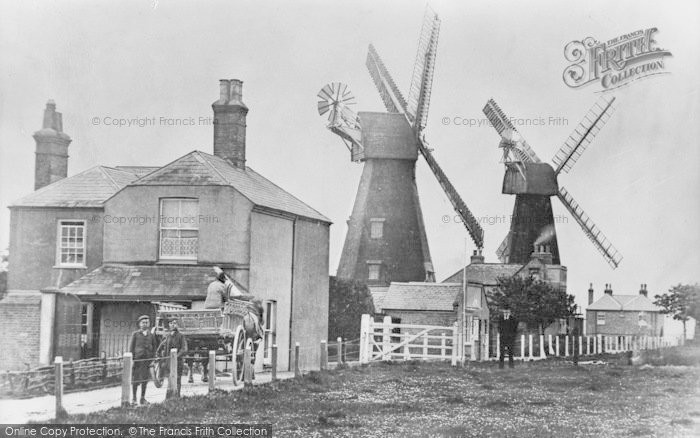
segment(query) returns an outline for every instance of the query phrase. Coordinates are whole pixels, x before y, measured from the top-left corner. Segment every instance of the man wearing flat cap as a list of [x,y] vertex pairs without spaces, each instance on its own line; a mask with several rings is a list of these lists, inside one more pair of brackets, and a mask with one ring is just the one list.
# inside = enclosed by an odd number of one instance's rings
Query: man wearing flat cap
[[140,404],[147,404],[145,397],[147,384],[150,377],[149,368],[156,355],[157,343],[155,336],[149,328],[150,324],[150,319],[148,315],[143,315],[138,318],[139,329],[132,334],[129,350],[132,354],[133,359],[132,378],[133,404],[136,405],[137,389],[141,384],[141,391]]

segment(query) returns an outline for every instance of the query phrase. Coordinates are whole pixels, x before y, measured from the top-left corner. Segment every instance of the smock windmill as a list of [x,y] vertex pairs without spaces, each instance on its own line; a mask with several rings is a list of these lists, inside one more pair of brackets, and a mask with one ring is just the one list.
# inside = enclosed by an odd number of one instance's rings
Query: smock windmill
[[509,233],[497,250],[498,258],[505,263],[527,263],[533,251],[541,251],[537,246],[548,246],[551,253],[554,264],[561,264],[559,254],[550,198],[556,195],[597,249],[614,269],[618,266],[622,258],[620,254],[593,222],[564,187],[559,187],[557,177],[563,171],[568,173],[609,118],[614,110],[613,105],[615,98],[603,97],[592,107],[553,158],[555,168],[541,161],[493,99],[489,100],[483,111],[493,126],[501,137],[499,147],[503,148],[503,162],[506,168],[503,184],[502,193],[516,195],[515,204]]
[[387,285],[392,281],[435,281],[415,178],[415,167],[419,152],[423,156],[458,214],[477,248],[483,248],[483,230],[436,161],[428,147],[423,131],[426,125],[432,85],[440,21],[435,13],[428,9],[424,19],[407,101],[401,94],[374,47],[370,44],[366,65],[388,112],[353,112],[349,107],[355,103],[345,84],[335,83],[327,85],[319,92],[318,111],[322,116],[329,112],[327,128],[342,138],[350,151],[352,161],[365,163],[352,213],[348,223],[348,230],[337,273],[338,277],[351,278],[366,281],[371,285]]

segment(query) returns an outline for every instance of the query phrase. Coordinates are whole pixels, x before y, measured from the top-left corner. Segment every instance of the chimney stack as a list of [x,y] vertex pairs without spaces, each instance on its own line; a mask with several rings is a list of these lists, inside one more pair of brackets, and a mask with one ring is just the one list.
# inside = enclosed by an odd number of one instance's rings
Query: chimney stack
[[639,294],[644,296],[647,297],[648,295],[647,289],[647,285],[645,284],[641,284]]
[[481,250],[474,250],[472,255],[471,258],[471,264],[483,264],[485,260],[484,256],[482,254]]
[[548,265],[553,265],[553,257],[550,251],[550,247],[547,245],[538,245],[534,244],[534,251],[531,256],[531,258],[536,258],[540,260],[543,264]]
[[604,293],[609,295],[612,296],[613,294],[612,288],[612,284],[606,284],[605,287]]
[[590,305],[593,303],[594,297],[594,290],[592,286],[592,283],[590,283],[588,291],[588,305]]
[[35,160],[35,191],[43,187],[66,177],[67,175],[68,157],[68,147],[72,140],[69,136],[62,131],[62,114],[56,111],[56,105],[53,100],[49,100],[46,105],[43,118],[42,129],[33,134],[36,143]]
[[235,79],[221,79],[220,84],[220,98],[212,104],[214,115],[214,155],[226,160],[236,167],[245,169],[246,125],[247,107],[242,101],[242,81]]

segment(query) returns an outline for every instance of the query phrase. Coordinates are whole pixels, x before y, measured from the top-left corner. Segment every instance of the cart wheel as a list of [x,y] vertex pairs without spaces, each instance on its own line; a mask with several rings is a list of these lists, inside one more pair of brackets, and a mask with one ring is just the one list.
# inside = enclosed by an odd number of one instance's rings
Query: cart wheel
[[[151,377],[154,383],[157,388],[161,388],[163,383],[164,379],[165,372],[167,368],[163,359],[156,359],[150,367],[149,369]],[[165,344],[165,340],[162,340],[156,350],[156,357],[158,358],[164,355]]]
[[239,385],[243,380],[244,358],[244,353],[246,342],[245,332],[241,326],[238,326],[235,331],[232,345],[233,381],[234,385]]

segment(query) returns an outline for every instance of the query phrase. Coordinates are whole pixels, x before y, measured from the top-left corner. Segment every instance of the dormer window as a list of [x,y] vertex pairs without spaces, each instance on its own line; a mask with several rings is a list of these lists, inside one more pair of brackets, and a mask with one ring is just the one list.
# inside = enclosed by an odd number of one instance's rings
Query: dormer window
[[160,235],[160,260],[173,260],[196,261],[198,253],[198,222],[199,212],[197,199],[185,199],[172,198],[161,200],[159,221]]
[[383,231],[385,219],[383,218],[370,218],[370,239],[379,239],[383,238]]

